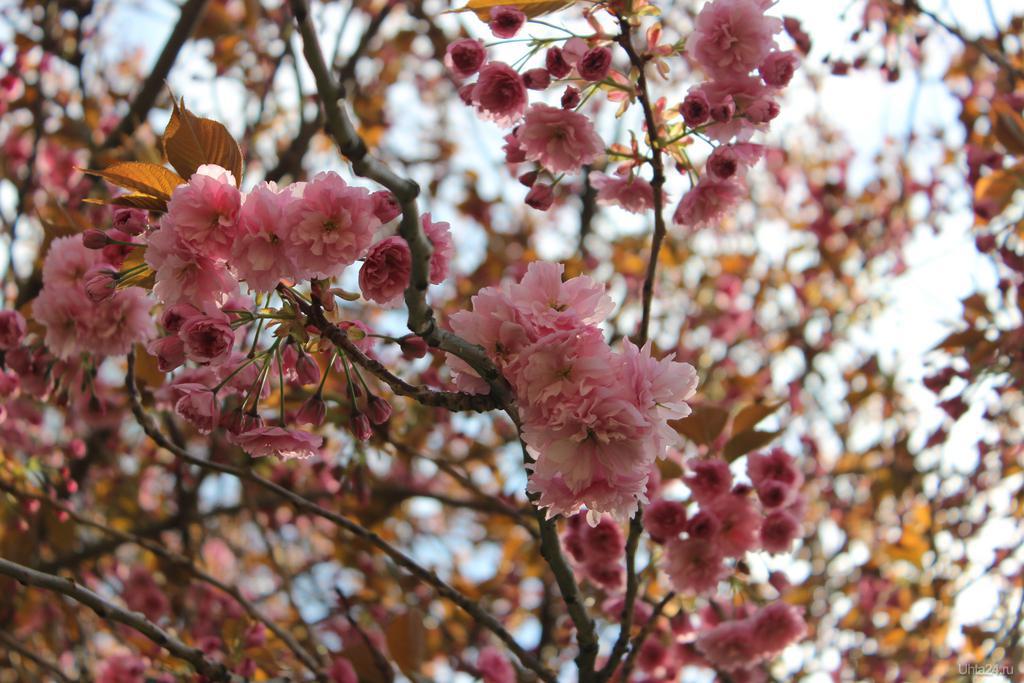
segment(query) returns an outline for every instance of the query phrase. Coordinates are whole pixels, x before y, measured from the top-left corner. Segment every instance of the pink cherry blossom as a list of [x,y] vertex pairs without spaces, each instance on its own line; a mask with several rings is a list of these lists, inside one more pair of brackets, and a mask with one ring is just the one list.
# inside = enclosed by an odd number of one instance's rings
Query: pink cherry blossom
[[719,497],[728,493],[732,484],[732,476],[728,463],[719,459],[708,459],[706,460],[690,460],[687,464],[688,473],[683,482],[690,488],[693,499],[702,503],[709,503]]
[[645,507],[643,521],[644,527],[656,542],[663,543],[677,537],[687,528],[687,515],[685,506],[681,502],[658,498]]
[[203,164],[187,182],[175,188],[167,205],[167,212],[161,220],[161,225],[167,224],[171,225],[181,243],[193,251],[215,259],[225,259],[230,255],[235,233],[236,221],[242,198],[232,174],[219,166]]
[[706,176],[682,198],[673,215],[674,222],[681,225],[697,228],[713,222],[719,219],[745,196],[746,189],[743,183],[733,178],[723,181],[717,181]]
[[373,245],[369,250],[359,272],[359,285],[364,297],[380,304],[390,304],[400,297],[409,283],[411,268],[411,253],[405,240],[398,236],[391,236]]
[[782,29],[782,20],[764,15],[765,5],[759,0],[713,0],[704,5],[695,22],[695,31],[687,38],[686,49],[707,73],[715,78],[733,75],[745,75],[758,66],[775,45],[773,35]]
[[759,73],[766,84],[773,87],[780,88],[787,86],[791,80],[799,63],[799,57],[793,52],[771,51],[758,68]]
[[604,143],[597,134],[589,118],[580,113],[538,103],[531,106],[527,112],[522,125],[517,130],[516,135],[527,159],[537,162],[553,173],[573,172],[579,170],[581,166],[592,162],[604,153]]
[[374,203],[366,189],[349,186],[337,173],[327,172],[318,175],[303,187],[294,211],[293,223],[288,237],[289,253],[296,269],[295,278],[302,279],[334,277],[361,256],[369,246],[380,223],[374,211]]
[[590,49],[584,53],[575,66],[580,77],[584,80],[594,82],[603,80],[607,75],[611,64],[612,54],[608,48],[602,46],[598,46]]
[[179,241],[173,227],[163,224],[149,235],[145,258],[148,265],[156,271],[153,291],[159,300],[166,304],[188,302],[200,307],[216,306],[224,302],[238,287],[237,281],[224,262],[191,251]]
[[599,204],[617,206],[632,213],[641,214],[653,208],[654,204],[653,190],[649,182],[636,176],[624,176],[618,175],[610,176],[601,172],[591,172],[590,177],[590,184],[597,189],[597,200]]
[[490,62],[481,68],[478,79],[471,92],[472,103],[482,118],[493,121],[499,126],[508,127],[521,118],[526,109],[527,95],[525,84],[519,74],[505,63],[499,62]]
[[293,458],[303,459],[311,457],[317,453],[322,443],[322,438],[306,432],[278,427],[261,426],[238,434],[229,434],[228,439],[254,457],[275,456],[286,460]]
[[499,6],[490,8],[489,20],[488,24],[491,31],[498,38],[506,39],[514,37],[522,27],[526,20],[526,15],[520,10],[510,6]]
[[178,334],[183,343],[186,357],[194,362],[206,364],[218,364],[227,359],[231,352],[235,339],[235,332],[231,327],[226,316],[222,314],[214,315],[201,314],[190,318],[181,324]]
[[719,528],[714,537],[714,541],[725,555],[731,557],[739,557],[749,550],[756,548],[759,543],[762,518],[748,497],[731,493],[716,498],[707,504],[707,511],[718,520]]
[[761,658],[753,641],[753,626],[747,619],[741,619],[722,623],[706,630],[699,634],[696,641],[696,647],[716,668],[730,672],[751,667],[759,662]]
[[780,553],[788,552],[791,548],[793,543],[800,534],[800,522],[793,514],[785,510],[777,510],[768,515],[762,523],[760,531],[760,543],[767,552]]
[[714,543],[705,539],[688,538],[686,539],[671,539],[666,545],[664,570],[668,576],[674,589],[683,593],[700,595],[709,593],[715,589],[719,581],[726,576],[727,571],[723,562],[724,556]]
[[804,619],[796,607],[780,602],[774,602],[762,608],[752,618],[752,646],[766,658],[773,657],[789,645],[800,640],[806,635],[807,629]]
[[231,264],[241,280],[245,281],[251,290],[264,292],[273,290],[281,279],[291,277],[294,269],[290,261],[289,234],[292,217],[297,200],[291,192],[279,191],[274,183],[262,183],[246,196],[237,218],[237,234],[231,251]]
[[180,396],[174,407],[177,414],[190,423],[202,434],[209,434],[219,422],[219,412],[217,398],[208,386],[196,383],[175,384]]
[[454,251],[454,244],[451,233],[449,222],[433,222],[430,213],[425,213],[421,218],[421,224],[425,235],[431,243],[433,249],[430,262],[429,275],[430,283],[439,284],[447,278],[451,261]]
[[485,59],[486,51],[482,40],[466,38],[454,42],[448,45],[444,59],[445,64],[458,78],[467,78],[478,72]]

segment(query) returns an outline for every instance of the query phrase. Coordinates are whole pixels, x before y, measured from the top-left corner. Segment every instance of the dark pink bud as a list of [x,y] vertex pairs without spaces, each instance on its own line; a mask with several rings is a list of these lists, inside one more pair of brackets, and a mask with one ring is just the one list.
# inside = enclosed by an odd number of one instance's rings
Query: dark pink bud
[[369,440],[372,435],[372,427],[370,421],[364,413],[356,412],[352,417],[352,433],[360,440],[365,441]]
[[505,39],[514,37],[522,27],[526,20],[526,15],[521,11],[513,7],[503,6],[499,6],[491,9],[490,11],[488,24],[492,32],[496,37]]
[[486,51],[483,42],[477,39],[466,38],[449,44],[447,48],[444,60],[446,66],[459,78],[468,78],[477,72],[485,61]]
[[300,353],[295,363],[295,367],[299,382],[303,385],[307,385],[319,383],[320,379],[320,370],[318,365],[312,357],[304,353]]
[[102,249],[110,244],[110,239],[105,232],[97,229],[88,229],[83,234],[83,245],[89,249]]
[[172,333],[178,332],[184,322],[200,314],[199,310],[190,304],[184,303],[180,303],[169,306],[165,309],[161,319],[161,323],[167,332]]
[[779,105],[772,99],[761,99],[754,102],[748,106],[745,112],[748,119],[753,123],[758,124],[767,123],[778,116],[780,109]]
[[114,273],[110,271],[108,266],[102,264],[90,268],[84,276],[86,293],[91,301],[98,303],[111,298],[115,292],[115,286]]
[[427,343],[421,338],[415,335],[409,335],[399,339],[398,342],[404,357],[410,360],[424,357],[427,353],[428,349]]
[[571,66],[564,58],[563,53],[560,47],[552,47],[547,50],[545,57],[545,67],[552,77],[558,79],[564,78],[571,72]]
[[525,86],[529,89],[541,91],[545,89],[550,85],[551,79],[549,72],[543,68],[535,68],[527,71],[523,74],[523,79]]
[[538,177],[538,171],[530,171],[519,176],[518,180],[523,186],[530,187],[534,185]]
[[730,121],[735,114],[735,104],[732,96],[726,96],[723,100],[714,104],[709,110],[710,117],[715,121],[721,123]]
[[765,59],[759,68],[759,73],[766,84],[773,87],[785,87],[790,82],[799,63],[798,57],[792,52],[772,51]]
[[392,413],[392,409],[389,403],[385,400],[377,396],[371,396],[367,404],[367,414],[371,422],[375,425],[381,425],[388,421]]
[[316,427],[322,424],[325,418],[326,410],[326,405],[319,394],[314,394],[307,399],[300,408],[295,418],[297,423],[304,424]]
[[690,128],[694,128],[703,124],[710,118],[710,106],[707,98],[703,91],[699,90],[691,90],[686,97],[680,106],[680,110],[685,122]]
[[138,235],[146,230],[148,222],[148,217],[146,212],[140,209],[125,207],[115,207],[113,211],[112,227],[122,231],[130,235]]
[[526,160],[525,152],[521,147],[515,132],[505,135],[505,144],[503,148],[506,158],[506,163],[520,163]]
[[535,183],[531,188],[525,199],[525,203],[529,206],[540,211],[547,211],[552,206],[554,199],[554,195],[552,187],[545,183]]
[[401,208],[396,198],[390,191],[385,190],[372,193],[370,198],[374,201],[373,208],[374,214],[382,224],[386,224],[401,214]]
[[581,94],[579,90],[572,86],[567,86],[567,87],[561,98],[561,105],[563,109],[570,110],[575,109],[579,104],[581,100]]
[[607,47],[595,47],[585,52],[576,65],[577,71],[582,79],[593,82],[603,80],[609,71],[612,57],[611,52]]

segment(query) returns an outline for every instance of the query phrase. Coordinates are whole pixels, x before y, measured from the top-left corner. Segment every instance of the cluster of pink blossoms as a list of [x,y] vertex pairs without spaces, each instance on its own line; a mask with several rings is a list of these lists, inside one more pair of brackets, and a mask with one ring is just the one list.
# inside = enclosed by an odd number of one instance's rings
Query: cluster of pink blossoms
[[[310,180],[279,189],[274,183],[262,183],[247,194],[239,191],[231,174],[219,166],[202,166],[188,182],[175,189],[158,227],[145,235],[146,262],[156,273],[155,295],[165,304],[187,302],[203,310],[223,304],[238,288],[238,281],[244,281],[253,292],[271,292],[282,280],[299,281],[337,277],[349,266],[365,256],[367,273],[359,279],[368,299],[380,302],[394,300],[397,285],[408,282],[411,260],[393,257],[392,252],[408,249],[401,237],[389,237],[374,246],[374,234],[384,225],[398,217],[400,210],[389,191],[373,192],[349,185],[335,172],[322,173]],[[431,269],[432,282],[444,280],[452,250],[448,223],[434,223],[424,216],[424,227],[436,247]]]
[[776,96],[789,83],[799,62],[796,53],[779,51],[773,36],[783,29],[783,20],[764,14],[774,3],[770,0],[714,0],[704,5],[697,18],[694,32],[687,38],[686,51],[710,79],[690,89],[679,108],[688,129],[700,131],[723,144],[714,150],[699,181],[681,200],[674,213],[674,222],[695,228],[718,219],[748,194],[743,178],[744,170],[759,161],[764,147],[747,142],[755,132],[767,130],[768,124],[780,113]]
[[[697,373],[689,364],[652,358],[650,344],[640,348],[625,340],[622,352],[614,352],[604,340],[599,325],[612,310],[612,302],[600,285],[584,275],[562,281],[563,266],[554,263],[533,262],[519,283],[485,288],[472,298],[472,311],[459,311],[451,317],[451,327],[458,335],[485,348],[516,391],[525,443],[534,461],[529,486],[549,515],[572,515],[586,505],[590,521],[596,524],[602,512],[621,518],[631,516],[644,496],[652,466],[679,438],[667,421],[685,417],[691,411],[685,401],[695,393]],[[458,386],[468,391],[486,392],[489,388],[463,361],[449,356]]]
[[676,591],[690,594],[710,594],[728,574],[727,558],[741,558],[746,552],[759,549],[774,553],[787,552],[801,532],[800,523],[807,503],[800,491],[804,478],[790,455],[777,447],[769,452],[747,456],[747,470],[760,505],[751,500],[751,485],[734,484],[728,463],[717,459],[691,461],[688,465],[689,472],[684,481],[691,491],[691,499],[699,505],[699,510],[691,517],[683,503],[669,500],[656,500],[645,509],[644,524],[655,541],[664,543],[666,552],[666,570]]
[[84,246],[82,235],[55,239],[51,244],[42,270],[43,287],[32,305],[34,318],[46,328],[45,343],[50,353],[61,359],[71,359],[84,350],[99,351],[105,354],[118,355],[127,353],[134,343],[148,339],[156,330],[150,315],[151,302],[143,290],[136,288],[115,291],[110,285],[123,257],[114,251],[95,251]]
[[[505,138],[506,161],[510,164],[534,162],[537,168],[522,175],[519,181],[530,188],[525,200],[533,209],[548,210],[554,201],[553,183],[540,181],[542,173],[552,178],[558,174],[575,172],[599,158],[604,152],[605,146],[589,118],[576,110],[581,101],[581,92],[571,82],[597,83],[608,75],[612,58],[611,50],[601,44],[590,48],[582,38],[570,38],[563,47],[553,46],[546,51],[544,66],[527,70],[521,74],[509,65],[496,61],[486,62],[486,50],[481,40],[463,39],[448,45],[445,62],[456,78],[465,79],[477,75],[477,81],[462,86],[459,92],[462,100],[482,117],[504,128],[515,127]],[[498,38],[513,38],[527,19],[520,10],[509,7],[497,7],[491,10],[490,30]],[[566,82],[559,108],[539,102],[529,105],[528,90],[544,91],[558,81]]]

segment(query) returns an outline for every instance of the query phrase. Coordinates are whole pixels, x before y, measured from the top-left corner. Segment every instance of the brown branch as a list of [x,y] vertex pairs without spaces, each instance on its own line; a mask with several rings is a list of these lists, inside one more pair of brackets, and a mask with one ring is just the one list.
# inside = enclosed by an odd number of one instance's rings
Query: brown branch
[[380,161],[369,154],[367,146],[357,132],[348,114],[339,103],[340,91],[325,61],[309,11],[308,0],[290,0],[290,6],[302,36],[304,56],[314,76],[326,116],[328,129],[342,154],[348,159],[356,175],[373,180],[392,192],[403,211],[398,231],[408,244],[412,257],[410,280],[404,298],[408,309],[408,327],[430,345],[451,353],[467,362],[490,387],[498,404],[514,411],[514,397],[510,388],[483,348],[437,326],[433,311],[426,301],[426,294],[429,283],[429,263],[433,248],[422,229],[416,201],[420,191],[415,182],[397,175]]
[[251,482],[277,495],[305,513],[320,517],[384,552],[392,560],[419,580],[433,587],[439,595],[453,602],[505,643],[525,667],[535,672],[540,678],[548,683],[556,683],[555,676],[549,671],[531,654],[523,649],[514,638],[495,617],[481,609],[478,604],[451,586],[431,570],[427,569],[372,531],[335,512],[326,509],[284,487],[262,477],[249,470],[222,463],[197,458],[168,440],[142,406],[135,381],[134,350],[128,354],[126,380],[132,413],[146,434],[159,446],[181,459],[193,465],[232,475],[242,480]]
[[667,605],[675,596],[675,592],[669,592],[659,601],[652,614],[639,633],[632,640],[630,646],[630,650],[623,664],[622,672],[618,680],[629,681],[631,673],[637,657],[644,643],[654,628],[659,618]]
[[922,7],[914,0],[905,0],[905,4],[911,9],[929,18],[939,26],[965,44],[973,47],[998,66],[1006,70],[1012,82],[1018,79],[1024,79],[1024,72],[1009,61],[1005,55],[998,51],[994,50],[984,43],[982,39],[976,39],[966,36],[960,29],[945,22],[934,13]]
[[195,566],[189,558],[169,550],[161,544],[148,539],[114,529],[86,517],[69,507],[46,496],[25,492],[0,481],[0,488],[18,498],[36,500],[64,513],[79,524],[92,528],[119,540],[122,544],[127,543],[135,544],[160,557],[169,563],[190,573],[198,580],[204,582],[229,595],[254,619],[262,623],[287,645],[301,662],[321,680],[325,678],[316,660],[298,644],[292,636],[263,613],[235,587],[224,583]]
[[14,636],[5,631],[0,631],[0,642],[12,651],[17,653],[21,656],[37,665],[40,669],[44,670],[61,681],[69,682],[75,680],[66,675],[57,665],[46,660],[37,653],[35,653],[17,641]]
[[180,16],[150,73],[132,102],[128,111],[102,145],[102,149],[111,149],[120,144],[121,140],[131,134],[144,121],[155,102],[176,60],[181,49],[201,19],[208,0],[188,0],[182,7]]
[[72,579],[44,573],[0,557],[0,574],[13,578],[20,583],[60,593],[92,609],[101,618],[123,624],[143,635],[175,657],[191,664],[196,671],[212,681],[229,681],[233,683],[242,683],[243,679],[232,673],[222,664],[208,660],[200,649],[188,646],[145,618],[141,613],[129,611],[107,601],[92,591],[80,585]]

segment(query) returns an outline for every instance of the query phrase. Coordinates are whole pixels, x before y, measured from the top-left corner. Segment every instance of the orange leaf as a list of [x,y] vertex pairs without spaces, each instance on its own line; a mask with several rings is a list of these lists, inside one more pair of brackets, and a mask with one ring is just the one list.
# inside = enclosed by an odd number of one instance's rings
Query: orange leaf
[[730,462],[748,453],[771,443],[782,431],[764,431],[750,430],[738,433],[731,437],[725,445],[723,451],[724,458]]
[[712,406],[696,406],[690,416],[672,423],[676,431],[699,445],[707,445],[713,442],[721,433],[726,423],[729,414],[726,410]]
[[512,7],[518,9],[523,12],[530,18],[560,10],[573,4],[577,0],[519,0],[515,1],[503,0],[471,0],[464,6],[455,12],[472,11],[483,21],[488,21],[491,9],[501,6]]
[[410,678],[415,680],[426,655],[425,639],[426,631],[423,622],[424,615],[417,609],[411,607],[408,611],[391,621],[386,630],[386,638],[388,645],[388,650],[396,664]]
[[112,184],[167,201],[176,187],[184,183],[184,179],[174,172],[160,165],[144,162],[121,162],[113,165],[101,171],[82,169],[85,173],[101,177]]
[[243,163],[241,151],[237,143],[222,124],[213,120],[198,117],[185,108],[182,99],[181,103],[175,102],[171,118],[166,128],[162,141],[165,155],[168,161],[183,178],[189,179],[201,165],[208,164],[219,165],[232,173],[235,179],[236,185],[242,181]]
[[996,137],[1009,153],[1017,155],[1024,154],[1024,118],[1004,101],[996,100],[992,106],[993,129]]
[[975,204],[985,203],[989,205],[988,214],[992,217],[1003,212],[1009,204],[1014,193],[1024,185],[1024,162],[1011,168],[992,172],[979,179],[975,186]]
[[742,408],[733,420],[732,430],[734,435],[750,430],[767,417],[773,414],[786,403],[783,401],[778,401],[769,403],[756,403]]

